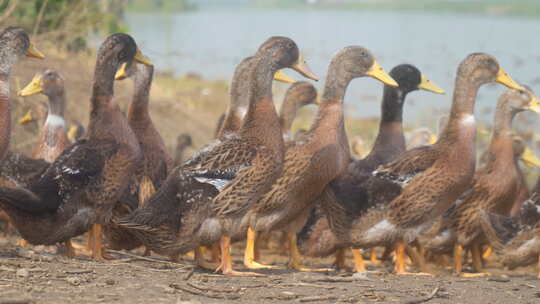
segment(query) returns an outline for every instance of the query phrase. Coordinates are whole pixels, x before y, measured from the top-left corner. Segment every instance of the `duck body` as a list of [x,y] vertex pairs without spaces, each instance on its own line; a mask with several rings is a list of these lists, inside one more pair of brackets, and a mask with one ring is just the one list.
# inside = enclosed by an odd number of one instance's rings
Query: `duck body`
[[268,190],[279,175],[282,169],[284,145],[278,116],[273,103],[271,91],[272,78],[277,70],[292,64],[297,60],[298,50],[294,41],[284,37],[273,37],[266,41],[270,46],[256,56],[253,68],[250,72],[249,83],[250,94],[247,112],[241,127],[235,134],[227,135],[206,147],[181,166],[174,169],[168,177],[163,186],[149,199],[145,205],[120,221],[120,225],[129,229],[141,239],[146,247],[158,253],[172,255],[185,252],[199,245],[210,245],[220,240],[222,247],[222,264],[220,268],[225,274],[233,274],[230,261],[229,250],[230,237],[241,233],[241,222],[247,210]]
[[[87,231],[90,225],[110,223],[112,211],[122,192],[126,188],[129,178],[135,171],[136,162],[140,159],[140,151],[138,143],[125,118],[113,98],[113,83],[116,70],[122,62],[134,60],[141,57],[134,41],[130,36],[123,34],[112,34],[102,45],[99,50],[94,79],[91,101],[90,121],[86,138],[78,141],[65,150],[47,169],[41,177],[26,188],[0,188],[3,208],[14,220],[14,224],[24,237],[34,244],[59,242]],[[94,257],[102,260],[101,251],[94,247]],[[96,246],[100,248],[101,234],[100,230],[96,235]],[[35,229],[35,223],[40,223],[40,229]],[[42,239],[44,234],[50,237]]]
[[[392,183],[380,182],[373,177],[371,173],[381,165],[389,162],[405,150],[405,138],[403,133],[402,120],[403,107],[407,94],[419,88],[422,78],[419,70],[414,66],[403,64],[396,67],[390,71],[390,76],[398,82],[399,88],[385,85],[381,110],[382,116],[377,137],[370,153],[364,159],[354,159],[348,164],[347,169],[330,183],[329,187],[333,193],[331,197],[335,198],[335,204],[339,204],[341,209],[347,213],[347,217],[341,220],[349,220],[359,217],[368,209],[384,201],[381,197],[390,195],[397,196],[402,189]],[[311,214],[307,224],[303,228],[299,236],[300,248],[303,253],[313,256],[326,256],[332,253],[341,246],[346,246],[346,235],[333,236],[329,223],[320,203],[316,202],[316,209],[320,209]],[[333,225],[334,229],[340,225]],[[323,199],[329,196],[322,196]]]

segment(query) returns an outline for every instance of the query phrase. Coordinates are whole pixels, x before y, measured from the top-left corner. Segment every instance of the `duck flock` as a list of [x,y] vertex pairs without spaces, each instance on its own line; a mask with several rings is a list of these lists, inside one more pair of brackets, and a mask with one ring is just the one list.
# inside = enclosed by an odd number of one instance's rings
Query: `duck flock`
[[[514,81],[493,56],[483,53],[472,53],[458,65],[450,112],[437,137],[429,143],[407,150],[402,123],[402,113],[407,93],[419,90],[440,94],[445,92],[411,64],[401,64],[386,73],[370,51],[362,46],[348,46],[337,52],[329,64],[323,91],[319,94],[310,82],[293,80],[279,70],[289,67],[308,79],[318,80],[302,56],[298,45],[288,37],[271,37],[262,43],[256,53],[239,63],[232,78],[229,107],[218,123],[214,140],[186,161],[172,160],[149,114],[149,94],[154,70],[150,59],[144,56],[132,37],[126,34],[111,34],[99,47],[91,90],[89,123],[83,136],[70,142],[64,116],[65,99],[63,78],[59,72],[48,69],[40,72],[18,93],[21,97],[42,93],[49,99],[47,116],[31,158],[10,151],[11,124],[9,83],[12,66],[23,56],[46,58],[31,42],[27,33],[19,27],[6,27],[0,34],[0,210],[5,221],[16,229],[23,239],[22,244],[58,245],[69,258],[87,252],[96,260],[110,259],[106,249],[131,250],[139,248],[177,260],[179,256],[194,251],[194,263],[201,267],[228,275],[263,275],[259,270],[279,267],[262,263],[261,244],[269,233],[281,234],[280,246],[287,249],[290,268],[302,271],[318,271],[302,265],[302,256],[323,257],[335,255],[335,268],[345,268],[346,250],[352,250],[355,271],[366,271],[363,254],[370,253],[372,262],[378,262],[376,247],[385,247],[383,259],[394,253],[395,274],[407,274],[408,263],[413,262],[423,275],[429,262],[443,263],[452,256],[455,274],[466,276],[482,275],[483,260],[493,251],[504,266],[511,268],[540,263],[540,178],[533,190],[529,191],[519,165],[520,159],[532,166],[540,167],[523,140],[513,132],[512,121],[515,115],[524,111],[540,112],[540,102],[530,88]],[[384,83],[379,132],[371,151],[363,158],[352,157],[344,123],[344,97],[350,82],[357,77]],[[498,83],[508,88],[497,101],[490,143],[477,170],[475,104],[479,87],[489,83]],[[298,109],[309,104],[318,104],[317,114],[309,130],[293,136],[289,132]],[[126,116],[114,99],[114,81],[132,78],[135,92]],[[245,244],[243,265],[254,272],[234,271],[230,243],[244,240]],[[279,115],[272,96],[273,80],[293,83],[287,91]],[[86,248],[75,248],[70,239],[88,233]],[[469,252],[472,257],[472,273],[461,270]],[[190,136],[180,135],[179,147],[191,144]]]

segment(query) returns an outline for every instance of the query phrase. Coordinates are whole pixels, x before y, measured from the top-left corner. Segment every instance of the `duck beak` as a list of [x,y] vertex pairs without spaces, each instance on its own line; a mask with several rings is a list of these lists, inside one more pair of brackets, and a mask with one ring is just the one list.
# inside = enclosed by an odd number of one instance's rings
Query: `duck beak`
[[432,134],[431,133],[428,141],[429,146],[430,145],[432,145],[436,143],[438,139],[436,135]]
[[293,83],[296,81],[290,77],[280,70],[274,74],[274,80],[286,83]]
[[127,72],[127,64],[128,63],[124,62],[117,71],[115,75],[115,80],[122,80],[128,77]]
[[397,82],[390,76],[388,75],[376,60],[375,59],[371,67],[367,72],[366,75],[367,75],[376,79],[382,82],[387,85],[395,87],[399,86]]
[[521,160],[529,167],[540,167],[540,160],[535,154],[533,151],[526,147],[521,157]]
[[305,77],[311,79],[318,82],[319,78],[315,75],[313,74],[310,68],[307,64],[303,58],[302,54],[298,60],[291,68],[293,69]]
[[153,63],[150,61],[151,60],[144,55],[143,55],[141,51],[137,47],[136,55],[135,53],[134,60],[145,65],[149,66],[153,66]]
[[536,96],[532,95],[532,99],[529,104],[527,108],[527,109],[536,113],[540,114],[540,102]]
[[489,133],[490,132],[482,128],[479,128],[478,131],[479,134],[484,135],[488,135]]
[[504,85],[512,89],[515,89],[521,91],[525,91],[525,88],[524,88],[517,83],[501,68],[500,67],[495,80],[495,81]]
[[26,55],[26,56],[31,57],[33,57],[39,59],[44,59],[45,57],[35,46],[31,41],[30,44],[27,50]]
[[445,91],[426,77],[423,75],[421,75],[421,82],[418,86],[418,89],[429,91],[438,94],[445,94]]
[[68,130],[67,132],[67,136],[68,138],[71,142],[75,142],[76,141],[76,137],[78,129],[79,128],[75,125],[71,125]]
[[19,124],[26,124],[34,120],[32,113],[32,111],[31,109],[27,111],[27,112],[24,116],[19,119]]
[[22,97],[34,95],[39,93],[43,91],[42,82],[42,77],[40,76],[34,76],[34,77],[31,81],[31,82],[18,92],[18,95]]

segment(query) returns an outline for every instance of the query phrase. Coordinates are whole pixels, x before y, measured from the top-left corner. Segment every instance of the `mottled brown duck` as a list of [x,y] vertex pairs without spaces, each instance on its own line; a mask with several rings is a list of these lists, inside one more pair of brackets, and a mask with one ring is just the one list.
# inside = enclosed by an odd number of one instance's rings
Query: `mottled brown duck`
[[[405,151],[405,140],[402,123],[403,119],[403,109],[407,95],[412,92],[419,90],[424,90],[443,94],[443,90],[439,88],[419,71],[416,67],[408,64],[402,64],[393,68],[390,72],[390,76],[395,79],[399,86],[395,87],[388,85],[384,85],[381,109],[381,119],[378,134],[371,152],[364,158],[351,161],[348,166],[346,171],[336,178],[330,185],[339,204],[346,210],[350,217],[360,217],[368,208],[373,206],[369,200],[367,187],[371,185],[365,182],[372,177],[371,174],[377,167],[390,161],[401,153]],[[344,248],[330,230],[329,223],[320,204],[316,204],[315,209],[311,214],[306,224],[299,235],[299,243],[301,252],[310,256],[327,256]],[[336,268],[344,268],[343,252],[337,252]],[[363,263],[356,258],[357,270],[362,270]],[[355,257],[360,253],[355,252]]]
[[66,102],[66,97],[64,87],[64,78],[55,70],[48,69],[36,74],[28,85],[18,92],[18,95],[24,97],[41,93],[48,97],[47,117],[40,131],[37,142],[32,153],[32,157],[38,159],[43,159],[51,164],[57,158],[70,143],[67,136],[66,123],[64,118],[64,114]]
[[[337,235],[341,235],[343,240],[356,248],[370,248],[378,246],[395,246],[396,256],[395,271],[399,274],[406,274],[404,257],[406,245],[415,241],[418,234],[431,225],[434,219],[448,209],[453,202],[467,189],[473,178],[475,167],[475,143],[476,129],[473,111],[478,89],[485,83],[499,82],[513,88],[523,89],[507,75],[491,55],[476,53],[470,55],[459,65],[456,80],[450,117],[448,125],[440,138],[435,144],[421,147],[404,152],[396,159],[374,171],[374,175],[380,179],[395,183],[402,191],[388,203],[378,205],[370,209],[361,217],[351,223],[338,217],[348,217],[339,205],[334,204],[333,193],[326,193],[327,197],[321,200],[324,208],[336,208],[327,213]],[[350,226],[338,227],[338,223],[349,223]]]
[[37,181],[33,181],[27,188],[19,187],[12,188],[0,187],[0,205],[9,215],[20,234],[31,244],[43,244],[48,245],[66,241],[87,231],[92,227],[94,236],[93,257],[98,260],[102,259],[101,225],[109,222],[114,206],[125,189],[140,157],[140,149],[136,138],[114,99],[113,85],[115,72],[122,63],[134,60],[149,64],[148,60],[141,54],[132,38],[125,34],[113,34],[99,47],[92,88],[90,121],[87,137],[68,147],[46,170]]
[[255,261],[254,241],[259,233],[275,230],[287,230],[289,246],[289,267],[299,270],[312,270],[301,265],[301,259],[297,246],[297,233],[304,225],[314,200],[319,196],[328,183],[345,170],[350,160],[349,145],[345,131],[344,122],[343,103],[347,87],[352,80],[356,78],[369,76],[389,85],[397,86],[397,84],[380,66],[368,50],[358,46],[351,46],[343,49],[334,56],[329,66],[322,101],[319,107],[318,114],[309,131],[298,140],[290,142],[285,153],[284,169],[280,177],[268,192],[248,211],[247,220],[249,226],[244,261],[245,266],[252,269],[274,267],[261,264]]
[[519,216],[513,217],[509,217],[489,212],[481,211],[481,222],[482,228],[490,243],[497,253],[503,265],[507,266],[511,269],[522,266],[538,263],[538,278],[540,278],[540,177],[533,189],[531,197],[525,202],[520,210]]
[[[540,112],[540,104],[531,91],[508,90],[500,97],[496,108],[493,135],[487,154],[487,160],[485,166],[476,172],[471,185],[442,217],[436,225],[438,233],[426,236],[419,239],[426,249],[447,247],[449,243],[454,247],[454,266],[456,274],[462,274],[462,254],[463,248],[471,250],[474,270],[480,273],[482,266],[480,253],[481,246],[485,244],[486,240],[481,228],[479,211],[482,210],[508,216],[519,192],[522,181],[518,161],[523,151],[523,146],[516,144],[515,137],[512,132],[512,121],[517,113],[527,110]],[[421,239],[427,239],[427,242],[422,242]],[[467,276],[472,274],[463,274]]]
[[[173,160],[167,151],[164,141],[154,124],[149,109],[149,99],[154,71],[154,66],[134,62],[130,64],[126,63],[121,65],[115,76],[116,81],[128,78],[133,79],[133,96],[128,111],[127,119],[129,126],[136,136],[142,155],[142,159],[130,181],[128,187],[124,192],[114,210],[112,215],[117,219],[128,214],[145,202],[163,183],[174,164]],[[113,219],[112,224],[105,227],[104,232],[107,248],[118,250],[130,250],[141,246],[142,242],[127,230],[116,226]]]
[[242,233],[241,221],[251,205],[257,202],[261,195],[268,191],[281,172],[284,152],[284,146],[279,119],[272,98],[272,80],[277,70],[288,67],[293,68],[309,78],[316,79],[299,56],[298,46],[291,39],[284,37],[273,37],[265,42],[265,48],[258,51],[255,63],[248,78],[249,100],[247,112],[239,131],[206,147],[180,167],[175,168],[168,177],[164,184],[142,207],[120,221],[119,224],[131,230],[139,236],[146,247],[157,253],[171,256],[184,253],[195,248],[195,254],[198,265],[211,268],[201,258],[199,246],[203,245],[208,246],[220,240],[221,254],[221,263],[216,270],[229,275],[245,274],[233,270],[230,254],[230,243],[231,237]]

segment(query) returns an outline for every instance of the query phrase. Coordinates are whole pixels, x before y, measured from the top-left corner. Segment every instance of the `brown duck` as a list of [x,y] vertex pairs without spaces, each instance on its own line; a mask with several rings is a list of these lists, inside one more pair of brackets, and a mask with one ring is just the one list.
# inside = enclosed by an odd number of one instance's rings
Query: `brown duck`
[[[454,267],[457,274],[462,274],[462,248],[471,249],[472,253],[474,270],[480,273],[482,266],[480,253],[481,246],[485,244],[485,238],[480,225],[480,210],[487,211],[508,216],[520,189],[521,177],[518,161],[522,151],[516,151],[515,137],[512,132],[512,120],[517,113],[527,110],[538,111],[540,114],[540,103],[530,90],[524,91],[508,90],[500,98],[496,107],[493,135],[487,154],[487,160],[485,166],[476,172],[473,180],[472,187],[463,193],[448,211],[442,217],[438,234],[433,237],[427,237],[428,240],[437,241],[449,239],[454,239]],[[426,247],[430,248],[429,241]]]
[[[365,182],[372,177],[371,174],[377,167],[390,161],[401,153],[405,151],[405,140],[402,123],[403,117],[403,107],[408,94],[417,90],[424,90],[442,94],[443,90],[439,88],[419,71],[416,67],[408,64],[402,64],[395,67],[390,71],[390,75],[400,86],[396,87],[384,85],[379,131],[372,150],[365,158],[351,161],[343,173],[330,183],[330,187],[334,193],[338,203],[346,210],[350,217],[358,217],[375,204],[375,201],[370,201],[367,189],[371,184]],[[321,209],[321,205],[317,203],[308,220],[299,235],[299,243],[302,253],[312,256],[327,256],[336,252],[336,267],[344,269],[343,250],[339,245],[339,241],[330,229],[328,220]],[[359,252],[355,252],[357,270],[362,270],[363,262],[359,260]]]
[[140,157],[140,149],[135,137],[113,97],[113,83],[116,70],[122,63],[135,60],[149,64],[148,60],[141,54],[132,38],[125,34],[113,34],[99,47],[92,91],[90,121],[87,137],[77,142],[65,150],[47,169],[40,177],[26,188],[20,187],[12,188],[0,187],[0,205],[8,214],[21,235],[32,244],[53,244],[66,241],[85,232],[93,225],[94,240],[93,257],[102,260],[101,235],[101,225],[109,222],[112,210],[126,186],[130,176],[134,173],[137,161]]
[[482,228],[490,243],[498,254],[502,263],[511,269],[521,266],[525,266],[538,263],[539,269],[538,276],[540,279],[540,177],[533,190],[530,198],[521,207],[519,216],[511,217],[488,212],[482,210],[480,220]]
[[290,67],[311,78],[315,78],[300,59],[298,48],[291,39],[284,37],[272,37],[264,44],[265,48],[259,51],[249,78],[249,102],[247,112],[241,127],[237,134],[218,141],[206,147],[184,165],[173,170],[163,185],[147,202],[144,206],[120,221],[120,225],[130,229],[140,237],[146,247],[160,254],[173,255],[186,252],[196,247],[196,258],[199,265],[207,267],[202,260],[197,246],[210,245],[220,240],[222,259],[217,269],[228,275],[243,274],[233,271],[230,253],[230,237],[240,233],[241,223],[245,213],[251,205],[258,201],[261,195],[268,191],[281,172],[284,148],[279,119],[273,103],[271,89],[273,76],[279,69]]
[[302,267],[296,241],[296,234],[302,228],[308,215],[312,203],[321,193],[328,183],[345,170],[350,159],[348,142],[344,125],[343,102],[347,86],[354,78],[370,76],[390,85],[397,86],[396,82],[386,74],[368,50],[358,46],[352,46],[343,49],[335,55],[329,66],[324,92],[317,116],[309,131],[299,140],[290,143],[286,149],[283,173],[278,180],[266,194],[248,211],[247,220],[249,225],[244,262],[246,267],[255,269],[269,267],[255,261],[255,253],[254,242],[258,233],[279,229],[286,230],[288,235],[290,255],[289,267],[299,270],[309,270],[309,268]]
[[[475,141],[476,130],[473,112],[477,92],[481,85],[497,81],[514,88],[524,89],[518,85],[504,72],[495,59],[491,55],[475,53],[469,56],[459,65],[450,117],[448,124],[439,140],[435,144],[406,151],[395,160],[373,172],[380,179],[394,182],[402,188],[401,193],[387,204],[382,204],[370,209],[361,217],[344,227],[334,226],[335,234],[345,236],[344,241],[358,248],[370,248],[376,246],[391,246],[396,243],[396,274],[406,274],[404,256],[406,244],[415,241],[418,233],[430,226],[434,218],[442,214],[468,187],[472,180],[475,167]],[[333,204],[332,193],[326,193],[327,199],[322,199],[323,208],[336,210],[327,211],[331,226],[349,222],[339,218],[348,216],[339,205]]]
[[63,77],[55,70],[48,69],[36,74],[30,83],[17,94],[20,96],[30,96],[40,93],[48,97],[48,106],[47,117],[38,137],[38,140],[33,150],[32,157],[38,159],[43,159],[50,163],[54,161],[70,143],[67,136],[66,123],[64,115],[66,100]]

